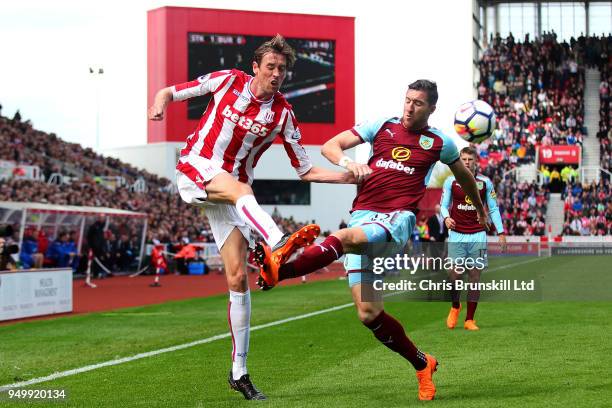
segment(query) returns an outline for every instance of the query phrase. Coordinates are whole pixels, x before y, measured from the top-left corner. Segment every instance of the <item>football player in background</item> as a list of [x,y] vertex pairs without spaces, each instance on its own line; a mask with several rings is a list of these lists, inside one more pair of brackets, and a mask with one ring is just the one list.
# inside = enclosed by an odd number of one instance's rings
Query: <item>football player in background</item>
[[[441,201],[441,212],[449,232],[448,247],[449,257],[454,260],[461,259],[461,264],[465,265],[468,258],[475,260],[469,263],[479,266],[467,270],[469,283],[479,283],[482,270],[487,267],[487,238],[485,229],[479,222],[476,209],[472,201],[454,176],[450,176],[445,181]],[[495,189],[490,179],[483,175],[477,173],[478,163],[478,155],[475,149],[471,147],[466,147],[461,150],[460,159],[475,178],[481,200],[487,203],[488,212],[499,236],[499,241],[502,246],[502,251],[506,250],[506,238],[500,212],[497,205]],[[467,293],[467,310],[464,325],[465,330],[479,330],[474,317],[480,295],[480,290],[469,289]],[[455,286],[451,291],[452,305],[447,318],[447,327],[452,330],[456,325],[461,308],[460,297],[460,292]],[[449,271],[452,284],[463,276],[456,271]],[[480,262],[474,262],[477,258]]]

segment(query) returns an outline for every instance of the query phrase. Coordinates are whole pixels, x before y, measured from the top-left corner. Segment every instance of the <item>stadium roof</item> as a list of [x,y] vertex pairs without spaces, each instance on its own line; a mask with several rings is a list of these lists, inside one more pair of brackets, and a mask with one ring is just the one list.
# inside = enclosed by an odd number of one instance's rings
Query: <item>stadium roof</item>
[[11,210],[23,210],[27,209],[28,211],[42,213],[59,213],[70,214],[93,215],[116,216],[137,217],[139,218],[148,216],[146,213],[137,212],[125,210],[103,207],[80,206],[60,205],[40,203],[20,202],[0,201],[0,208],[3,208]]

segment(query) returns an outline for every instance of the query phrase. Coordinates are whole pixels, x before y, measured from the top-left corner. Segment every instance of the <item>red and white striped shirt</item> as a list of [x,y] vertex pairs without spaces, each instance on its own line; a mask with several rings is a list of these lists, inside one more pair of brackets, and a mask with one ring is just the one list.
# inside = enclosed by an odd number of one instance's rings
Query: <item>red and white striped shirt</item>
[[234,69],[210,73],[192,81],[172,86],[173,100],[180,101],[194,97],[214,93],[194,133],[189,136],[185,146],[181,151],[181,156],[198,155],[211,160],[240,181],[251,184],[253,180],[253,170],[261,156],[270,146],[279,134],[289,158],[298,175],[303,175],[311,169],[312,163],[300,141],[301,137],[297,121],[290,105],[279,91],[271,99],[264,101],[256,99],[250,90],[250,85],[253,77],[239,70]]

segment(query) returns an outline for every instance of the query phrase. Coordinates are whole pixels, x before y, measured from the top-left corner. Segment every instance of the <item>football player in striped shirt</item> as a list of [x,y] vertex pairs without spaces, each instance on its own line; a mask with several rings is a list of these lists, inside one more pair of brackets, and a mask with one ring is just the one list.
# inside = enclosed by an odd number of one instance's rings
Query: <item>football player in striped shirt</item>
[[177,184],[181,198],[187,203],[205,206],[207,216],[224,264],[229,290],[228,318],[232,337],[232,367],[228,380],[232,388],[242,393],[246,399],[267,399],[252,383],[246,365],[249,342],[251,303],[247,277],[246,262],[251,230],[259,234],[272,249],[273,256],[283,262],[298,248],[311,244],[321,231],[317,225],[309,225],[292,234],[283,234],[268,214],[257,203],[250,185],[253,179],[253,170],[261,156],[277,137],[281,139],[291,163],[300,178],[306,182],[351,183],[356,181],[351,173],[330,171],[313,166],[302,144],[298,123],[291,106],[279,91],[289,69],[295,62],[295,52],[280,34],[276,36],[256,49],[252,65],[254,77],[236,69],[214,72],[200,77],[192,81],[164,88],[157,93],[148,115],[150,120],[162,120],[168,103],[208,94],[212,97],[195,130],[187,139],[176,168]]

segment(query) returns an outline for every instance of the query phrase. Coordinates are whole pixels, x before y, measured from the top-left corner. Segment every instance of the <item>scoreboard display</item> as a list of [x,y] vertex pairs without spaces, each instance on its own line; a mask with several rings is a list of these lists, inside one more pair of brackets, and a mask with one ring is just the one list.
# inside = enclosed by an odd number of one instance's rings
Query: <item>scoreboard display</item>
[[[302,123],[335,123],[335,40],[328,40],[293,38],[286,38],[287,42],[296,52],[296,62],[293,68],[289,69],[281,90],[288,102],[292,104],[298,120]],[[252,65],[254,52],[261,44],[270,39],[270,36],[259,36],[228,34],[189,32],[188,37],[188,60],[189,78],[194,79],[202,75],[219,70],[235,68],[252,75]],[[204,96],[188,100],[188,118],[198,120],[212,96]]]

